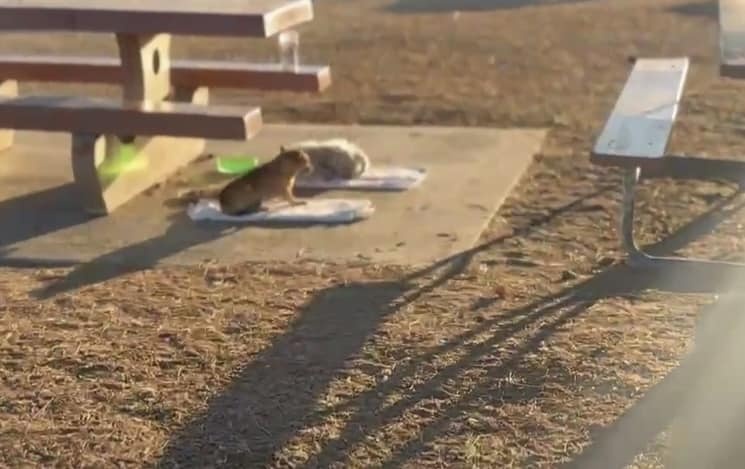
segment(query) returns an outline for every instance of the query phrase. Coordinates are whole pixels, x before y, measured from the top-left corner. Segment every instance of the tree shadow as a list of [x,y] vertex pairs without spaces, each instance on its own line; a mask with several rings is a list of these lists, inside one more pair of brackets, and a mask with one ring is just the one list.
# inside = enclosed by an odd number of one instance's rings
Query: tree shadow
[[387,6],[385,10],[390,12],[402,14],[433,13],[445,13],[458,11],[465,12],[472,11],[476,12],[481,11],[488,11],[514,9],[537,6],[548,6],[561,4],[578,3],[582,3],[594,0],[399,0]]
[[[538,352],[541,344],[602,298],[634,295],[648,289],[687,293],[710,293],[719,291],[722,278],[732,274],[713,273],[709,266],[693,265],[680,272],[658,271],[640,272],[620,263],[581,284],[508,312],[497,320],[483,322],[477,327],[417,357],[416,364],[399,368],[386,382],[352,399],[343,405],[305,420],[304,426],[309,427],[320,423],[325,415],[358,409],[334,439],[323,447],[303,468],[328,467],[345,461],[344,449],[362,443],[368,435],[391,424],[419,403],[436,395],[442,387],[482,361],[499,346],[522,330],[537,328],[537,332],[525,339],[500,366],[490,367],[481,384],[460,397],[456,404],[441,410],[441,414],[390,456],[382,467],[397,468],[424,450],[469,410],[482,407],[487,403],[493,405],[512,404],[531,398],[522,386],[519,391],[503,383],[525,365],[521,362],[527,355]],[[468,350],[459,360],[443,369],[432,379],[410,391],[408,396],[391,405],[385,405],[394,391],[401,388],[418,365],[429,362],[457,346]],[[498,330],[488,340],[467,346],[472,339],[491,330]],[[524,374],[541,375],[540,370],[525,369]],[[605,464],[583,466],[586,468],[611,467]],[[741,276],[745,276],[745,267],[736,272]],[[538,387],[543,383],[530,383]]]
[[[745,267],[699,263],[669,268],[640,271],[623,264],[616,265],[570,289],[509,314],[526,315],[514,325],[516,330],[528,327],[530,322],[542,321],[540,329],[512,354],[508,361],[490,370],[484,383],[497,383],[520,366],[521,357],[537,351],[537,347],[555,331],[580,314],[599,299],[616,296],[627,296],[649,289],[681,293],[699,293],[706,294],[730,291],[745,278]],[[625,467],[670,420],[681,406],[685,386],[700,378],[704,370],[711,367],[711,350],[700,350],[690,364],[686,364],[674,372],[647,395],[619,424],[608,429],[597,447],[592,448],[568,467],[575,469],[606,468],[612,469]],[[427,445],[445,432],[449,425],[471,408],[483,407],[485,400],[492,403],[514,402],[530,396],[517,396],[509,390],[485,384],[460,397],[457,404],[446,409],[438,418],[391,455],[384,467],[401,467],[408,459],[425,450]],[[736,194],[725,199],[669,237],[649,247],[650,251],[665,255],[709,232],[734,210],[721,213],[721,209],[734,199]],[[361,441],[365,434],[388,423],[403,411],[403,407],[414,405],[414,399],[392,412],[384,411],[388,420],[381,420],[377,408],[367,411],[377,416],[373,427],[361,420],[352,419],[334,442],[348,448]],[[485,352],[492,350],[495,343],[505,339],[501,332],[483,346],[473,347],[467,357],[429,382],[419,393],[419,397],[429,395],[467,366],[473,366]],[[326,465],[338,460],[339,448],[330,446],[323,449],[316,461]],[[470,332],[466,336],[458,339],[463,344],[472,336]],[[375,389],[370,394],[385,394],[385,390]],[[484,324],[475,333],[482,332],[491,325]],[[543,319],[556,311],[560,313],[549,320]],[[514,330],[507,329],[504,333],[511,334]]]
[[[273,453],[284,445],[296,432],[295,426],[309,419],[319,397],[342,371],[346,362],[354,357],[374,334],[383,320],[428,292],[433,291],[464,271],[477,253],[489,246],[485,245],[444,260],[398,280],[333,286],[320,292],[299,312],[297,320],[278,338],[239,372],[229,386],[209,402],[207,410],[196,417],[171,439],[160,462],[160,467],[262,467],[272,461]],[[494,241],[491,245],[525,233],[579,206],[586,200],[608,191],[614,186],[605,186],[547,213],[523,229]],[[424,284],[415,283],[439,270],[439,275]]]
[[[160,462],[160,467],[264,467],[302,429],[321,424],[329,414],[352,413],[336,437],[322,445],[314,456],[301,467],[327,467],[344,460],[344,450],[362,442],[370,433],[382,428],[422,401],[434,395],[441,387],[493,351],[494,347],[526,329],[538,329],[499,366],[490,368],[486,383],[501,379],[521,365],[523,357],[601,298],[613,295],[630,295],[646,289],[709,293],[721,287],[722,275],[714,275],[710,268],[695,265],[673,272],[654,271],[641,273],[621,263],[580,284],[507,312],[496,319],[487,321],[423,352],[408,364],[397,366],[389,378],[330,410],[314,411],[318,401],[333,380],[341,376],[346,363],[354,358],[374,335],[383,320],[464,272],[477,254],[514,237],[522,236],[609,188],[603,188],[556,209],[512,233],[436,263],[399,280],[334,286],[320,292],[304,307],[288,330],[239,372],[229,386],[209,402],[206,409],[172,437]],[[507,397],[508,389],[497,391],[485,383],[467,393],[389,457],[385,467],[398,467],[443,432],[452,420],[487,396],[496,402]],[[466,348],[465,354],[424,383],[408,389],[408,395],[388,405],[390,397],[423,365],[456,347]],[[705,231],[700,225],[716,223],[715,209],[691,222],[671,244],[682,242],[681,237],[695,237]],[[484,342],[473,343],[472,338],[494,330],[498,331]]]

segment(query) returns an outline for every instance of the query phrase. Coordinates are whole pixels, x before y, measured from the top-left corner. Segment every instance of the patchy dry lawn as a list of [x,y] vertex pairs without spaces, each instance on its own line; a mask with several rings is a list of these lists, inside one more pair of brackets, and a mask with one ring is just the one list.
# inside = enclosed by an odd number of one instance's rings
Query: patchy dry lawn
[[[550,126],[552,131],[543,153],[472,252],[422,271],[378,265],[260,264],[124,272],[117,278],[41,301],[33,296],[40,286],[62,281],[68,270],[0,270],[0,466],[15,467],[219,467],[470,467],[557,467],[582,449],[600,427],[612,422],[673,368],[689,347],[697,305],[708,301],[711,285],[700,279],[693,285],[631,274],[621,263],[615,227],[619,196],[618,172],[589,166],[586,153],[628,72],[627,56],[690,55],[693,69],[673,147],[677,152],[732,156],[745,149],[737,98],[741,85],[716,78],[716,6],[671,0],[556,2],[462,2],[457,16],[445,0],[400,2],[317,0],[317,21],[303,29],[303,48],[310,61],[330,60],[336,79],[332,92],[318,97],[280,94],[266,97],[219,95],[220,99],[256,100],[265,106],[268,120],[498,126]],[[642,187],[640,237],[647,243],[674,235],[659,248],[728,258],[742,251],[742,225],[732,217],[714,234],[700,234],[702,223],[688,224],[717,206],[738,207],[736,188],[726,184],[659,181]],[[265,57],[274,49],[245,42],[188,40],[176,49],[214,57]],[[68,36],[59,49],[112,50],[113,45]],[[664,438],[636,460],[637,467],[660,467]],[[49,38],[29,41],[33,50],[45,50]],[[12,35],[0,48],[14,49]]]

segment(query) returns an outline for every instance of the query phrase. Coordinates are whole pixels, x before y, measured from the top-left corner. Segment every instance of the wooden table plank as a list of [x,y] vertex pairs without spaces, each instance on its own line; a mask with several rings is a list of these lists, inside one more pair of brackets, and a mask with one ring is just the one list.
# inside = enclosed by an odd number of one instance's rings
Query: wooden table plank
[[719,32],[720,54],[720,75],[732,78],[745,78],[745,1],[741,0],[719,0]]
[[10,98],[0,98],[0,128],[23,130],[33,130],[98,134],[153,136],[194,137],[210,139],[249,140],[260,130],[262,123],[261,110],[256,107],[239,108],[226,106],[203,106],[195,104],[175,102],[143,102],[121,103],[116,101],[64,96],[26,96]]
[[[252,63],[202,60],[172,60],[171,65],[171,80],[174,85],[192,87],[203,86],[221,88],[256,89],[275,91],[321,92],[330,86],[331,75],[329,66],[301,65],[294,71],[283,70],[281,63]],[[0,55],[0,80],[7,79],[25,81],[120,84],[124,78],[120,59],[103,57]]]
[[148,0],[67,0],[63,2],[56,0],[0,0],[0,30],[9,31],[33,30],[40,31],[66,31],[112,33],[151,34],[160,33],[205,36],[224,36],[267,37],[283,30],[311,20],[313,16],[311,0],[222,0],[215,2],[207,0],[182,0],[170,2],[159,2]]

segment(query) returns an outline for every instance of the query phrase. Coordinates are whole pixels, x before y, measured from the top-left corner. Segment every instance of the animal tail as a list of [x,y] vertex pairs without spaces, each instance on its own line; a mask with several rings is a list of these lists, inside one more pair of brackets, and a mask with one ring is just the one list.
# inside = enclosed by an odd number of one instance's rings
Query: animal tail
[[176,200],[184,204],[195,203],[202,199],[217,199],[219,194],[222,189],[222,186],[212,186],[207,188],[195,189],[187,189],[178,193],[176,197]]
[[369,159],[366,154],[362,153],[358,153],[356,158],[357,168],[356,174],[359,176],[365,173],[369,169],[370,165]]

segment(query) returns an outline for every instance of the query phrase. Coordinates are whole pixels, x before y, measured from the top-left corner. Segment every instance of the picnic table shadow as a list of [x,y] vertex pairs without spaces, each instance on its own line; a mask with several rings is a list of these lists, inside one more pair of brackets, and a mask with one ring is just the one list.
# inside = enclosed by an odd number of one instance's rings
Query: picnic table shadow
[[0,257],[0,264],[15,263],[5,258],[14,250],[10,246],[16,243],[85,223],[92,218],[79,209],[79,191],[73,183],[69,183],[0,201]]
[[[477,254],[516,236],[524,235],[541,224],[577,205],[573,202],[559,210],[554,210],[541,221],[463,252],[396,280],[334,285],[317,293],[285,331],[234,375],[233,381],[208,402],[207,407],[173,435],[159,462],[159,467],[262,467],[277,463],[276,454],[301,431],[321,424],[329,411],[317,409],[318,401],[333,380],[343,376],[345,366],[374,336],[383,321],[427,293],[435,290],[466,270]],[[345,448],[354,447],[433,394],[518,331],[534,328],[538,331],[516,350],[512,358],[491,370],[485,382],[496,383],[513,371],[523,356],[537,350],[548,337],[585,311],[598,300],[610,296],[634,295],[646,289],[706,293],[715,292],[730,275],[745,275],[745,269],[724,273],[703,264],[674,272],[653,271],[640,272],[622,264],[616,264],[579,284],[506,312],[500,318],[486,321],[426,351],[413,362],[399,365],[387,379],[335,406],[331,412],[349,412],[350,416],[334,438],[322,444],[319,450],[306,462],[283,461],[294,467],[330,467],[335,463],[344,463]],[[450,423],[485,396],[497,403],[504,392],[486,386],[478,386],[424,427],[405,444],[390,455],[383,467],[399,467],[447,430]],[[390,404],[390,399],[420,366],[459,345],[469,348],[467,353],[414,390],[413,394]],[[704,233],[721,219],[716,207],[682,229],[675,235],[652,247],[653,251],[675,250]],[[495,298],[474,300],[473,313],[500,300]],[[472,342],[474,338],[495,327],[500,330],[484,343]]]
[[485,11],[515,9],[537,6],[549,6],[561,4],[578,3],[582,3],[594,0],[397,0],[384,8],[386,11],[404,14],[433,13],[443,13],[459,11],[463,12],[472,11]]
[[[131,273],[154,267],[162,260],[192,247],[211,242],[230,234],[253,228],[279,230],[300,229],[319,225],[308,223],[297,223],[293,222],[281,223],[261,222],[240,224],[208,221],[194,222],[182,211],[171,213],[168,217],[169,223],[168,228],[161,235],[111,251],[87,262],[76,265],[71,272],[61,279],[49,283],[33,291],[31,296],[41,300],[90,285],[99,283]],[[334,229],[345,225],[345,223],[336,223],[332,225],[322,225],[329,229]],[[30,260],[29,263],[44,264],[44,260]]]
[[[0,265],[8,267],[67,267],[78,266],[79,262],[65,260],[32,258],[11,258],[14,244],[87,223],[96,218],[81,209],[79,188],[73,183],[67,183],[0,201]],[[163,235],[100,257],[84,265],[80,270],[79,286],[85,285],[81,276],[89,276],[92,283],[114,277],[118,270],[122,273],[153,266],[158,260],[192,246],[204,243],[218,238],[234,227],[241,229],[259,228],[268,229],[298,229],[309,227],[309,223],[270,223],[232,224],[210,223],[195,224],[181,215],[173,215],[170,219],[172,223],[167,232]],[[324,190],[306,190],[298,192],[301,197],[309,197],[324,193]],[[175,208],[180,204],[172,198],[164,202],[166,207]],[[101,269],[99,280],[90,271]],[[129,269],[122,267],[127,264],[131,264]],[[344,226],[340,223],[333,226]]]

